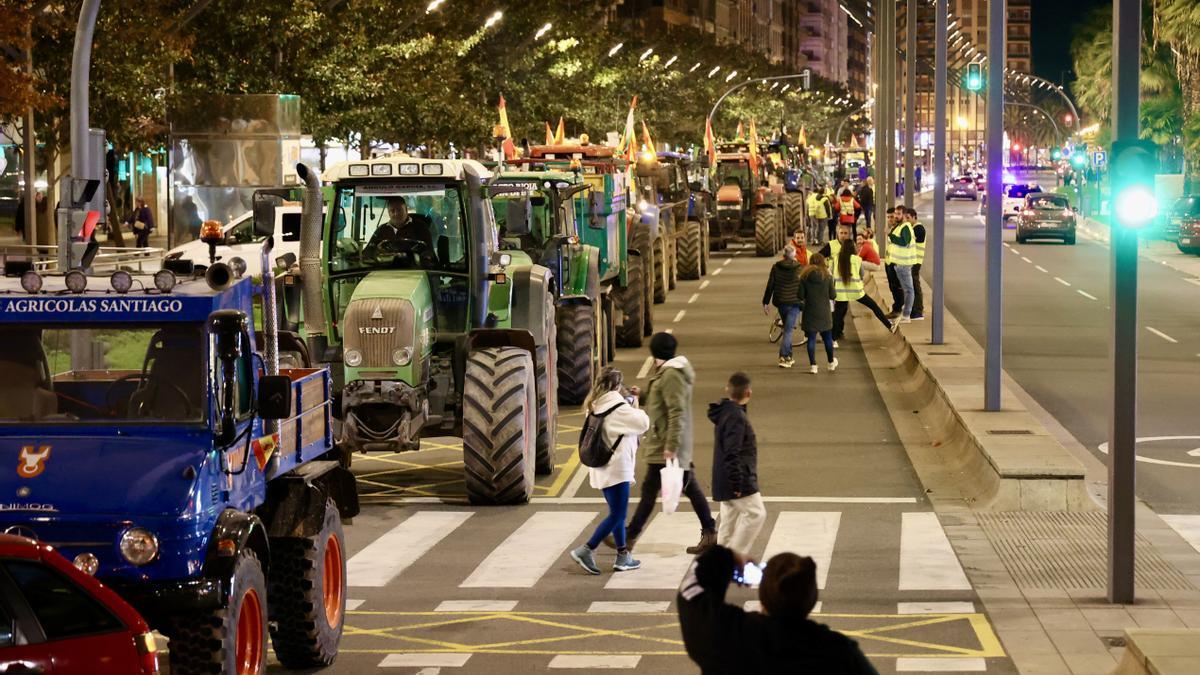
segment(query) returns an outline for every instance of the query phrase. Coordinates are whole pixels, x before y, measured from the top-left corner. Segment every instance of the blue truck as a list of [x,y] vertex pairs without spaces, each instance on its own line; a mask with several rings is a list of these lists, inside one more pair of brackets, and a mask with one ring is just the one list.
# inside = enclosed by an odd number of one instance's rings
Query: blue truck
[[345,610],[346,568],[342,523],[359,511],[355,478],[336,461],[331,418],[331,380],[327,368],[278,368],[280,354],[303,355],[303,345],[295,336],[276,329],[270,265],[261,280],[242,276],[239,259],[209,264],[204,278],[180,260],[151,276],[119,271],[108,277],[86,276],[82,270],[44,277],[28,263],[8,261],[0,286],[0,452],[6,470],[0,471],[0,530],[44,541],[123,596],[170,640],[171,673],[259,673],[265,670],[268,634],[280,663],[293,669],[331,664],[337,653]]

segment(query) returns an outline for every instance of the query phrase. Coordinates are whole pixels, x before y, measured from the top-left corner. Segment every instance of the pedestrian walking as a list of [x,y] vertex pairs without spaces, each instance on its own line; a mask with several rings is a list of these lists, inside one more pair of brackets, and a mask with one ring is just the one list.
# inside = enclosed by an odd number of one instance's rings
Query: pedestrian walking
[[922,186],[923,169],[919,164],[914,171],[915,191],[920,193]]
[[769,316],[770,306],[775,305],[783,324],[783,332],[779,347],[778,364],[780,368],[790,368],[794,365],[793,352],[793,338],[792,334],[801,310],[800,291],[800,272],[803,266],[796,259],[797,253],[795,248],[790,244],[784,248],[784,255],[782,259],[774,263],[770,270],[763,298],[763,312]]
[[752,394],[750,379],[744,372],[734,372],[726,386],[726,398],[709,405],[708,417],[714,423],[713,498],[720,506],[720,514],[717,544],[742,553],[750,551],[766,519],[766,512],[757,482],[757,451],[756,436],[747,414],[747,406]]
[[807,338],[807,351],[812,375],[819,373],[816,363],[815,348],[816,339],[819,334],[825,346],[829,372],[835,371],[838,365],[833,346],[831,301],[836,299],[832,277],[827,267],[825,258],[819,253],[814,253],[810,258],[810,263],[801,270],[800,277],[800,300],[803,306],[801,326]]
[[862,208],[864,224],[865,228],[872,228],[875,207],[874,190],[874,178],[868,176],[863,180],[856,197]]
[[135,246],[139,248],[147,248],[149,244],[148,239],[151,232],[155,229],[153,216],[144,198],[140,196],[135,199],[135,207],[132,213],[127,217],[125,222],[130,225],[135,235]]
[[814,244],[819,243],[821,233],[830,217],[830,204],[822,185],[818,185],[808,196],[806,203],[809,225],[809,235]]
[[691,503],[701,526],[701,537],[698,544],[685,550],[694,555],[704,552],[716,544],[716,526],[705,495],[695,476],[693,460],[692,427],[692,391],[695,380],[695,372],[687,358],[677,354],[677,339],[669,333],[661,332],[651,336],[650,352],[654,360],[654,372],[645,391],[641,397],[651,425],[641,445],[647,464],[647,472],[641,488],[639,503],[627,529],[627,545],[632,549],[650,516],[661,488],[661,471],[669,459],[676,459],[684,472],[684,493]]
[[925,253],[927,232],[925,227],[918,219],[917,211],[913,208],[906,207],[908,219],[912,226],[915,251],[915,262],[912,267],[913,291],[913,305],[910,318],[914,321],[924,320],[923,292],[920,280],[920,274]]
[[716,546],[696,560],[686,575],[677,595],[676,604],[685,650],[703,673],[735,673],[751,675],[783,673],[801,673],[849,675],[878,675],[876,671],[854,640],[808,618],[819,597],[816,563],[810,558],[787,552],[774,555],[763,569],[757,595],[763,612],[747,612],[742,606],[726,603],[727,590],[733,578],[745,579],[747,566],[757,564],[747,556],[723,546]]
[[600,430],[605,447],[612,449],[612,454],[605,466],[588,468],[590,486],[601,490],[608,507],[608,513],[585,544],[571,551],[571,557],[590,574],[597,575],[602,573],[594,558],[594,551],[602,540],[610,535],[618,552],[612,568],[617,572],[638,569],[642,563],[633,558],[627,542],[625,519],[635,472],[637,450],[640,436],[649,429],[649,419],[646,413],[638,408],[636,387],[623,393],[621,371],[607,366],[602,370],[584,403],[584,411],[603,420]]
[[833,315],[833,336],[835,349],[844,337],[845,318],[849,308],[849,302],[855,301],[871,309],[878,320],[890,331],[894,331],[896,326],[888,320],[883,311],[865,291],[863,272],[868,266],[878,269],[876,265],[864,261],[855,251],[854,246],[846,242],[839,249],[838,253],[832,260],[832,273],[836,297]]
[[821,234],[826,237],[826,241],[833,239],[838,216],[836,208],[837,193],[831,184],[825,187],[825,196],[826,200],[829,205],[828,209],[829,215],[826,224],[826,231]]
[[[894,215],[895,224],[889,232],[885,257],[886,262],[890,263],[895,273],[895,277],[901,291],[900,298],[896,298],[896,289],[893,287],[893,313],[888,317],[894,321],[898,315],[900,323],[909,323],[915,298],[913,286],[913,264],[918,261],[912,226],[903,207],[898,207]],[[899,308],[896,305],[896,299],[900,300]]]

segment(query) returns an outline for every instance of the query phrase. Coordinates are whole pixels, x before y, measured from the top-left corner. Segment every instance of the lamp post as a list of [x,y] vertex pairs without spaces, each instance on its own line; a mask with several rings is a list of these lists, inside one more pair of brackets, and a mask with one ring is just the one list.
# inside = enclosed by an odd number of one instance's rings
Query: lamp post
[[1003,325],[1002,272],[1003,260],[1002,251],[1003,235],[1002,200],[1004,155],[1003,141],[1004,67],[1006,56],[1005,30],[1007,13],[1007,0],[993,0],[989,5],[988,29],[987,134],[987,211],[985,228],[986,276],[986,331],[984,387],[986,411],[997,411],[1001,409],[1002,347]]

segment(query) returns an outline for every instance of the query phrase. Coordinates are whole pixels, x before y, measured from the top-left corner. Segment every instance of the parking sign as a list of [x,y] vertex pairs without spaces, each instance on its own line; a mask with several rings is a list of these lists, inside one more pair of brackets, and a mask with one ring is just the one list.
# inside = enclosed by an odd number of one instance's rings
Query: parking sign
[[1102,150],[1094,152],[1094,165],[1098,166],[1102,166],[1106,164],[1107,152]]

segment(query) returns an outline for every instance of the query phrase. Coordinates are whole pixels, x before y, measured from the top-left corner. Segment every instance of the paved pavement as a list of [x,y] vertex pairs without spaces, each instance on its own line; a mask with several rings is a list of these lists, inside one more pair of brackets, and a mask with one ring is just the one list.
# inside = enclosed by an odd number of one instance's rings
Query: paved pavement
[[[1005,232],[1004,368],[1026,391],[1096,457],[1101,458],[1107,434],[1110,309],[1109,298],[1109,249],[1101,227],[1094,223],[1082,230],[1075,247],[1047,241],[1016,245],[1012,229]],[[1200,417],[1195,414],[1197,385],[1200,380],[1200,317],[1194,305],[1200,294],[1200,279],[1187,271],[1195,266],[1194,261],[1159,244],[1145,248],[1139,272],[1140,319],[1139,346],[1139,457],[1138,494],[1159,513],[1180,516],[1181,532],[1200,548],[1200,494],[1194,488],[1200,472]],[[946,306],[980,343],[984,342],[984,231],[977,203],[954,201],[947,205]],[[928,284],[932,270],[928,264],[923,271]]]
[[[452,439],[427,444],[420,453],[357,456],[354,467],[364,493],[364,511],[347,530],[351,606],[341,655],[329,673],[359,673],[385,667],[423,673],[530,673],[561,669],[624,668],[666,673],[696,672],[682,648],[673,605],[675,591],[691,559],[682,550],[697,540],[700,528],[689,510],[654,517],[635,550],[645,567],[637,571],[588,577],[566,555],[599,522],[603,508],[599,494],[589,487],[572,451],[581,413],[563,411],[556,472],[540,480],[534,504],[512,508],[476,508],[463,503],[460,452]],[[851,326],[839,352],[840,369],[813,375],[805,369],[779,370],[759,301],[769,262],[738,251],[715,256],[708,279],[681,283],[665,305],[655,306],[658,328],[671,328],[697,369],[695,415],[697,471],[706,490],[710,492],[711,428],[703,413],[708,402],[718,398],[728,373],[744,369],[755,381],[750,411],[760,442],[760,479],[770,515],[751,553],[761,556],[791,549],[817,558],[822,582],[820,620],[853,634],[881,672],[1015,672],[919,483]],[[629,379],[647,374],[646,351],[622,350],[617,360]],[[730,592],[730,602],[754,603],[754,591],[739,588]],[[602,566],[612,554],[600,549]]]

